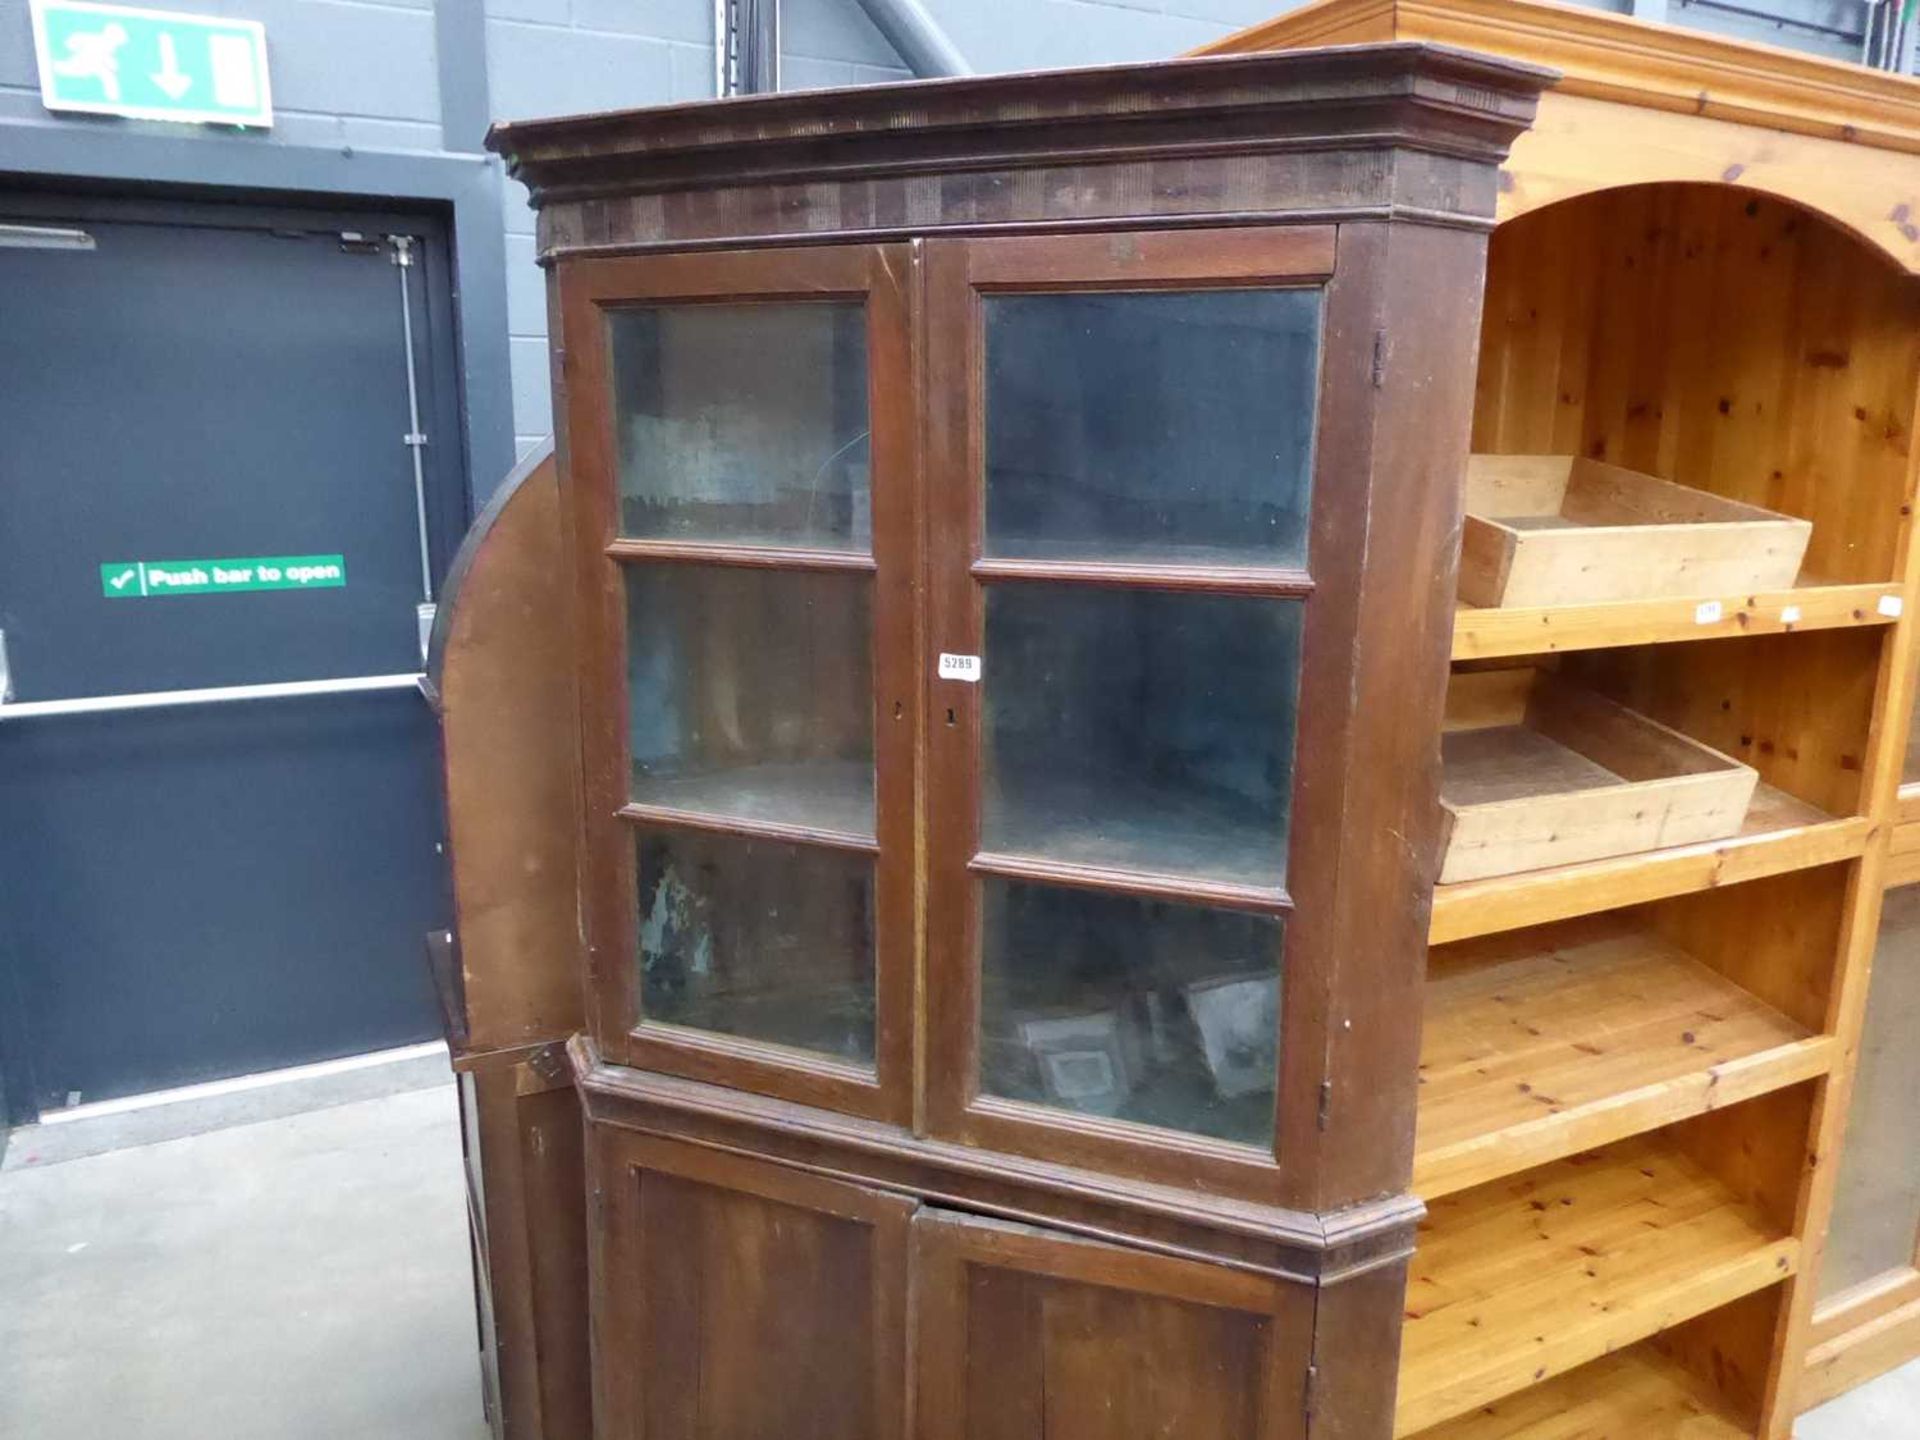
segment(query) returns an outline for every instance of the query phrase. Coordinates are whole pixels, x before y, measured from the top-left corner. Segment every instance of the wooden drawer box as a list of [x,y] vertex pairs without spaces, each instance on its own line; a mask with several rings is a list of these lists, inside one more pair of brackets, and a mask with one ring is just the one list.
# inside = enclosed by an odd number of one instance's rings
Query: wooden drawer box
[[1728,837],[1739,829],[1759,777],[1752,768],[1602,697],[1568,685],[1545,673],[1525,668],[1454,674],[1449,686],[1441,791],[1448,835],[1439,882],[1450,883]]
[[1794,586],[1811,533],[1811,523],[1584,457],[1476,455],[1469,460],[1460,598],[1474,607],[1527,607],[1787,589]]

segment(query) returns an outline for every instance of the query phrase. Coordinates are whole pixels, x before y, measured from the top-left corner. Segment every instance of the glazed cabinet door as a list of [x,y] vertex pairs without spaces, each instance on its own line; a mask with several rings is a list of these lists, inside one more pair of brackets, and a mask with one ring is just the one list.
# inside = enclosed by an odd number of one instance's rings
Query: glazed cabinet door
[[894,1440],[906,1432],[906,1305],[911,1200],[682,1143],[599,1129],[596,1173],[600,1204],[595,1267],[596,1433],[600,1440]]
[[1820,1273],[1823,1300],[1842,1303],[1874,1297],[1899,1304],[1920,1299],[1920,1134],[1920,1116],[1912,1100],[1920,1086],[1920,1055],[1913,1043],[1920,1026],[1920,883],[1886,890],[1836,1192]]
[[560,267],[570,480],[582,653],[587,926],[594,1033],[607,1059],[878,1118],[903,1120],[910,1114],[914,749],[919,688],[909,681],[916,540],[906,246],[843,247],[577,261]]
[[930,1120],[935,1132],[970,1143],[1276,1200],[1281,1153],[1310,1118],[1319,1075],[1293,915],[1320,883],[1293,858],[1339,823],[1333,795],[1316,791],[1296,752],[1337,761],[1338,737],[1316,731],[1311,696],[1344,680],[1341,615],[1314,602],[1316,555],[1329,541],[1316,495],[1342,457],[1323,455],[1319,439],[1334,227],[1289,228],[948,240],[927,243],[928,487],[932,552],[929,791]]
[[1142,1252],[929,1207],[911,1223],[915,1309],[915,1440],[1162,1440],[1167,1437],[1217,1437],[1221,1440],[1288,1440],[1305,1435],[1306,1383],[1312,1323],[1312,1289],[1237,1270]]

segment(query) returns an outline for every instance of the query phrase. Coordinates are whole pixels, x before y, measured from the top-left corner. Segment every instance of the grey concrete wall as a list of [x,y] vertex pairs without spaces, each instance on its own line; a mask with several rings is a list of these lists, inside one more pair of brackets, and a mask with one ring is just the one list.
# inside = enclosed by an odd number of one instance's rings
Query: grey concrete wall
[[[485,0],[491,112],[498,118],[513,119],[706,98],[714,94],[713,0]],[[853,0],[783,0],[781,82],[790,89],[853,85],[911,78],[898,57]],[[544,278],[534,262],[533,219],[520,186],[509,183],[507,204],[508,306],[516,445],[522,454],[552,429],[546,353]]]

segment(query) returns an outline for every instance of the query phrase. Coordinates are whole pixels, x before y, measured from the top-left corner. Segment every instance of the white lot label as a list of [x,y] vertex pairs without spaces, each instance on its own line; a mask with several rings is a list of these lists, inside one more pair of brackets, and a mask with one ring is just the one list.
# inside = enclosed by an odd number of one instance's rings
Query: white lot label
[[1892,595],[1885,595],[1880,598],[1877,605],[1878,613],[1889,618],[1898,618],[1903,612],[1903,601],[1901,597]]
[[1696,606],[1695,617],[1696,624],[1709,624],[1719,622],[1723,617],[1722,601],[1714,600],[1701,602]]
[[982,677],[981,656],[941,652],[938,658],[937,674],[940,678],[976,684]]

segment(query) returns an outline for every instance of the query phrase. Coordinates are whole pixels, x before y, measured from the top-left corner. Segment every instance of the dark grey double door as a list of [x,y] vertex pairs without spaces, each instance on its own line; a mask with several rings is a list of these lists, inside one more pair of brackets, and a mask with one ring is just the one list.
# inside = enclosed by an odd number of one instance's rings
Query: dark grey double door
[[[0,193],[0,614],[11,693],[0,707],[0,1061],[15,1122],[50,1108],[401,1044],[438,1031],[420,938],[446,919],[432,716],[403,677],[418,670],[423,537],[436,569],[456,541],[465,513],[444,237],[425,217],[82,200]],[[329,693],[261,696],[258,687],[336,681]],[[417,511],[412,454],[423,457],[424,526]],[[151,703],[183,689],[217,693],[182,703]],[[417,400],[408,403],[409,329]],[[398,248],[410,251],[404,300]]]

